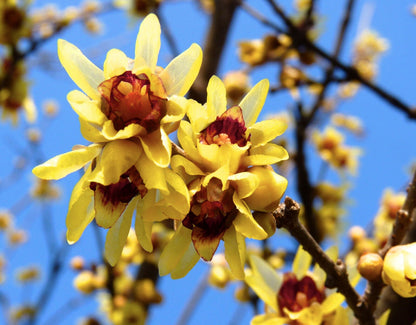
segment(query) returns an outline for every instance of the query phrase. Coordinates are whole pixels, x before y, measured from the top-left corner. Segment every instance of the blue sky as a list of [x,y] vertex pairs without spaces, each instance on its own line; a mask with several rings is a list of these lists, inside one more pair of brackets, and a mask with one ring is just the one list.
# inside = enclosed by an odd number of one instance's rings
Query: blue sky
[[[408,169],[415,158],[415,147],[413,137],[416,127],[415,123],[408,120],[402,113],[385,103],[368,90],[361,89],[356,97],[343,103],[339,111],[360,117],[364,122],[367,135],[363,138],[348,137],[347,144],[361,146],[364,152],[359,164],[358,177],[351,179],[352,187],[349,193],[348,213],[345,220],[348,225],[357,224],[367,226],[377,211],[382,192],[387,187],[402,191],[409,180]],[[357,1],[352,22],[349,29],[342,57],[343,62],[349,62],[351,55],[350,49],[360,25],[373,29],[389,40],[390,48],[381,58],[379,72],[376,82],[408,103],[416,103],[415,79],[416,67],[413,54],[416,49],[416,18],[410,14],[411,0],[396,1],[375,1]],[[79,131],[78,117],[66,101],[66,94],[76,87],[60,66],[56,54],[56,37],[43,46],[39,53],[48,53],[55,70],[49,71],[38,68],[36,58],[32,57],[29,78],[33,83],[31,92],[38,107],[44,100],[52,98],[60,103],[59,116],[42,128],[43,136],[40,152],[43,159],[68,151],[76,144],[86,144]],[[10,259],[10,269],[25,265],[47,265],[46,245],[42,228],[42,217],[53,218],[53,227],[56,238],[62,238],[65,233],[65,216],[70,193],[80,175],[76,173],[58,182],[62,190],[62,198],[51,206],[51,216],[45,216],[39,203],[31,203],[16,217],[16,225],[31,228],[29,244],[15,251]],[[59,36],[75,44],[94,62],[101,68],[107,51],[114,47],[123,50],[128,56],[133,57],[138,24],[123,13],[109,13],[100,17],[105,26],[103,34],[98,37],[87,34],[82,26],[76,25],[65,31]],[[152,310],[149,324],[175,323],[193,291],[207,270],[206,265],[201,261],[184,279],[174,281],[167,277],[160,279],[161,289],[165,296],[164,303]],[[174,35],[181,52],[194,42],[202,44],[208,21],[192,1],[169,1],[161,10]],[[189,324],[229,324],[238,307],[233,301],[233,290],[219,291],[208,287]],[[236,44],[241,39],[261,38],[268,30],[243,12],[238,11],[218,74],[222,76],[227,71],[242,68],[236,54]],[[3,153],[1,164],[0,179],[9,174],[18,148],[28,148],[23,136],[26,123],[14,128],[8,123],[2,123],[0,147]],[[331,50],[343,9],[343,1],[320,1],[317,8],[323,17],[319,42],[325,49]],[[9,207],[23,197],[31,183],[32,178],[29,167],[15,184],[0,192],[0,207]],[[46,318],[69,297],[76,295],[71,284],[74,273],[66,270],[58,282],[58,287],[46,308]],[[99,259],[91,226],[79,241],[67,250],[66,264],[71,256],[83,254],[94,260]],[[288,93],[268,96],[261,118],[272,112],[282,112],[294,103]],[[8,282],[1,287],[0,291],[12,296],[12,302],[36,298],[39,293],[35,286],[29,296],[21,297],[23,290],[12,278],[11,272]],[[62,324],[74,324],[79,317],[94,310],[96,304],[92,301],[65,317]],[[252,84],[263,78],[270,78],[273,84],[276,73],[273,67],[268,66],[253,72]],[[171,57],[166,41],[162,35],[162,50],[158,63],[164,67]],[[248,2],[270,17],[271,13],[265,1],[253,0]],[[242,314],[241,324],[248,323],[253,313],[247,308]],[[291,243],[279,232],[275,237],[276,245]],[[58,1],[61,9],[75,1]],[[316,176],[318,164],[312,160],[311,169]],[[292,8],[292,1],[280,1],[285,7]],[[294,183],[289,185],[288,193],[293,195]],[[35,1],[36,6],[45,4],[49,1]],[[4,248],[5,239],[0,237],[0,247]]]

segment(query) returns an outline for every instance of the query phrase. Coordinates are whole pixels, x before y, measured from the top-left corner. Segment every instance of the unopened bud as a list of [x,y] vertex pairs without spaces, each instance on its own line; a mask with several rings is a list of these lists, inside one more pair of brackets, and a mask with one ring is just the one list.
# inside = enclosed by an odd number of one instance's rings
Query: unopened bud
[[368,253],[363,255],[362,255],[359,260],[358,265],[357,267],[360,274],[366,279],[372,281],[379,279],[381,275],[383,267],[383,260],[380,256],[379,254],[373,253]]

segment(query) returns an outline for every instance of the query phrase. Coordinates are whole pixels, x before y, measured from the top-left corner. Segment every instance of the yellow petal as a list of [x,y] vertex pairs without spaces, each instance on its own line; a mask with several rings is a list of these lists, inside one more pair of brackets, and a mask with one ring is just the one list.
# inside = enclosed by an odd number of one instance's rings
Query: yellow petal
[[257,315],[253,317],[250,323],[250,325],[283,325],[288,323],[288,319],[289,318],[277,316],[279,315],[275,313],[266,313],[268,314]]
[[[189,119],[190,123],[190,129],[196,134],[197,134],[208,126],[213,120],[210,119],[207,110],[206,106],[204,106],[194,100],[190,99],[189,101],[188,99],[187,111],[186,113]],[[183,121],[182,120],[181,125]]]
[[150,14],[142,21],[136,41],[135,52],[135,60],[134,69],[139,68],[143,63],[149,67],[153,71],[156,66],[161,43],[160,38],[161,33],[161,29],[159,21],[156,15]]
[[81,149],[77,149],[54,157],[50,159],[42,164],[35,167],[32,171],[37,177],[50,180],[53,179],[59,179],[83,167],[101,152],[102,145],[93,144],[87,147]]
[[175,269],[172,270],[171,274],[171,278],[174,279],[178,279],[184,277],[195,265],[199,260],[199,256],[196,252],[193,246],[194,245],[189,245],[188,248],[175,268]]
[[111,49],[107,54],[104,64],[103,69],[104,67],[104,75],[105,79],[109,79],[116,76],[123,74],[126,70],[130,70],[129,65],[132,60],[127,57],[124,52],[117,49]]
[[187,102],[188,100],[183,97],[179,97],[175,95],[167,101],[166,106],[167,111],[165,116],[162,119],[160,123],[162,124],[166,131],[167,124],[172,124],[176,125],[175,129],[169,128],[170,132],[166,132],[168,133],[172,132],[178,128],[179,124],[180,123],[176,123],[181,120],[184,116],[186,112],[187,106]]
[[202,51],[198,44],[193,43],[188,49],[172,60],[166,68],[161,72],[160,77],[161,78],[165,89],[168,96],[176,95],[183,96],[187,93],[197,76],[202,62]]
[[108,140],[127,139],[135,136],[140,134],[144,134],[145,133],[145,129],[143,127],[138,124],[133,123],[128,125],[124,128],[118,131],[115,130],[112,120],[108,120],[103,123],[101,134],[106,138],[104,139]]
[[147,135],[140,138],[144,151],[148,158],[154,162],[154,163],[160,167],[166,167],[170,164],[171,150],[172,150],[170,140],[166,133],[163,129],[159,129]]
[[322,323],[322,319],[323,317],[321,305],[318,303],[312,303],[312,305],[308,307],[304,308],[298,312],[292,312],[285,307],[284,312],[288,315],[290,319],[295,320],[296,320],[301,324],[315,325],[319,325]]
[[233,188],[236,189],[238,196],[242,199],[247,197],[250,196],[257,187],[259,185],[259,181],[257,177],[251,173],[247,172],[244,172],[232,175],[227,179],[232,183]]
[[179,155],[174,155],[171,159],[171,166],[173,170],[177,171],[181,168],[183,168],[183,170],[186,174],[191,175],[204,175],[205,173],[196,165],[195,164],[184,157]]
[[72,192],[69,204],[68,211],[66,219],[67,233],[67,240],[69,244],[75,243],[81,236],[87,225],[94,219],[95,213],[93,206],[93,196],[94,192],[90,189],[88,180],[89,174],[90,168],[77,183],[74,188]]
[[145,251],[149,252],[149,253],[153,251],[153,246],[151,238],[152,228],[153,222],[144,221],[141,215],[136,215],[135,226],[135,230],[137,238],[140,244]]
[[207,88],[207,111],[208,115],[209,123],[212,123],[217,117],[221,115],[226,111],[227,107],[226,90],[224,85],[222,81],[215,75],[210,78]]
[[288,152],[281,146],[277,145],[273,143],[267,143],[264,145],[260,146],[250,149],[250,155],[243,158],[242,163],[246,166],[254,166],[269,165],[277,163],[283,160],[287,160],[289,157]]
[[189,122],[185,121],[182,120],[180,123],[177,134],[178,139],[180,144],[182,148],[187,154],[190,160],[197,162],[197,161],[201,160],[201,158],[196,146],[194,142],[194,136],[191,124]]
[[198,227],[194,227],[192,231],[192,241],[195,249],[201,258],[202,257],[205,261],[210,261],[215,253],[219,245],[219,243],[223,236],[223,231],[215,236],[211,235],[207,236],[204,229]]
[[125,210],[128,204],[117,200],[109,200],[104,192],[98,186],[94,193],[94,200],[95,218],[96,222],[99,226],[107,229],[113,227],[122,214]]
[[97,164],[91,175],[90,181],[99,183],[105,186],[112,184],[118,183],[121,175],[125,173],[129,168],[135,165],[142,152],[141,146],[133,141],[125,140],[113,140],[115,141],[109,142],[105,145],[101,155],[97,160]]
[[191,230],[187,228],[182,225],[180,225],[173,236],[166,245],[164,249],[161,254],[159,261],[159,275],[163,276],[168,274],[177,267],[183,257],[186,253],[189,248],[189,245],[193,247],[191,239]]
[[223,165],[223,166],[216,170],[215,172],[211,173],[205,177],[202,184],[204,187],[208,186],[209,183],[211,179],[216,178],[220,180],[222,184],[222,189],[223,191],[227,189],[229,184],[228,184],[227,180],[229,176],[230,175],[229,170],[227,165]]
[[233,224],[238,232],[249,238],[261,240],[267,238],[267,234],[264,230],[254,219],[249,208],[246,203],[238,198],[238,194],[234,191],[233,197],[233,201],[239,211],[238,216],[234,219]]
[[80,126],[80,130],[82,135],[87,141],[99,143],[100,142],[107,142],[107,140],[96,127],[88,122],[81,118],[79,118]]
[[188,190],[186,185],[180,176],[176,174],[170,169],[165,169],[165,176],[170,188],[171,188],[169,196],[166,197],[167,205],[171,206],[181,213],[186,215],[189,211],[190,205],[190,199]]
[[77,90],[75,90],[68,93],[67,99],[74,111],[78,114],[80,118],[86,121],[97,125],[101,125],[108,120],[106,116],[102,113],[100,107],[100,101],[94,100],[89,99],[88,96]]
[[321,304],[323,313],[326,315],[330,314],[338,308],[344,302],[345,298],[342,294],[336,292],[331,294],[327,297],[325,299]]
[[387,274],[390,279],[396,281],[403,281],[405,276],[404,271],[404,259],[402,251],[402,246],[395,246],[389,250],[386,255],[384,259],[383,268],[383,273]]
[[136,207],[137,199],[133,199],[128,205],[126,209],[122,215],[113,226],[108,230],[106,238],[104,255],[109,264],[113,266],[117,263],[120,257],[128,235],[130,229],[132,217]]
[[145,155],[141,155],[139,159],[135,165],[147,189],[158,189],[167,194],[169,192],[165,176],[164,168],[162,168],[156,165]]
[[104,72],[100,69],[87,58],[84,55],[76,46],[64,40],[60,39],[58,41],[58,56],[61,63],[71,78],[78,86],[82,90],[92,99],[100,100],[101,96],[97,89],[100,83],[104,81]]
[[247,129],[246,134],[250,134],[250,141],[252,144],[252,146],[256,146],[265,144],[270,141],[274,140],[278,136],[284,133],[287,128],[287,124],[281,120],[277,119],[271,119],[256,123]]
[[235,229],[232,225],[225,233],[223,237],[225,253],[225,257],[230,267],[232,273],[235,278],[239,280],[243,280],[244,278],[245,250],[245,239],[242,235],[235,231]]
[[248,127],[252,125],[256,122],[258,116],[263,106],[266,99],[269,87],[269,82],[267,79],[263,79],[255,85],[245,97],[244,97],[239,106],[240,106],[243,112],[243,115],[246,126]]
[[282,283],[282,276],[277,273],[269,264],[259,257],[254,255],[250,255],[249,259],[252,270],[246,270],[245,281],[262,300],[275,311],[278,311],[277,300],[277,294],[280,287]]
[[301,245],[300,245],[295,256],[293,263],[293,271],[295,274],[298,280],[301,280],[307,273],[311,265],[312,259],[311,255],[304,250]]

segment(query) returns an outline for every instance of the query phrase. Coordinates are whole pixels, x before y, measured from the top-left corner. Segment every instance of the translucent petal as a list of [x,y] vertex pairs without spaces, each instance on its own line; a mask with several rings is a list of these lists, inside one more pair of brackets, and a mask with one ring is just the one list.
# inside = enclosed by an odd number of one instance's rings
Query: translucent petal
[[157,62],[161,43],[160,38],[161,33],[161,29],[159,21],[156,15],[150,14],[142,21],[136,41],[135,52],[135,62],[134,69],[139,68],[144,62],[152,71],[155,69]]
[[90,189],[89,184],[87,180],[89,176],[89,171],[87,171],[76,184],[72,192],[69,204],[68,211],[66,218],[67,236],[67,240],[69,244],[75,243],[81,236],[87,225],[94,219],[95,213],[93,206],[93,196],[94,192]]
[[227,179],[232,182],[234,190],[235,189],[236,189],[238,196],[242,199],[247,197],[250,196],[257,187],[259,183],[259,181],[257,177],[251,173],[247,172],[244,172],[232,175]]
[[263,79],[255,85],[245,97],[244,97],[239,106],[240,106],[243,112],[244,120],[247,127],[251,126],[255,123],[260,112],[265,102],[267,95],[269,87],[269,82],[267,79]]
[[193,245],[191,244],[183,255],[181,259],[178,263],[176,267],[172,270],[171,274],[171,278],[174,279],[178,279],[184,277],[195,265],[199,260],[200,258],[198,254],[196,252]]
[[98,128],[81,118],[79,118],[80,126],[80,130],[82,135],[87,141],[99,143],[97,142],[107,142],[107,140],[101,133]]
[[161,72],[160,77],[161,78],[165,89],[168,96],[176,95],[183,96],[187,93],[197,76],[202,62],[202,49],[196,44],[192,44],[189,48],[171,61],[165,69]]
[[233,196],[233,201],[240,213],[239,212],[237,216],[234,220],[233,223],[237,231],[244,235],[244,236],[249,238],[261,240],[267,238],[267,234],[264,230],[254,219],[249,208],[246,203],[238,198],[238,194],[235,192]]
[[276,271],[272,269],[270,265],[259,257],[252,255],[249,258],[252,267],[252,271],[246,270],[245,281],[262,300],[275,311],[278,311],[277,300],[276,296],[281,285],[282,281],[282,277],[278,275]]
[[298,280],[301,280],[307,273],[310,267],[312,262],[312,258],[311,255],[304,250],[301,245],[300,245],[295,256],[293,263],[293,271],[296,275]]
[[225,253],[225,257],[229,265],[234,277],[239,280],[243,280],[244,278],[245,251],[245,239],[242,235],[235,231],[235,229],[232,225],[225,233],[223,237]]
[[74,111],[78,114],[80,118],[86,121],[94,124],[101,125],[108,120],[106,116],[101,112],[100,105],[100,101],[92,100],[88,98],[88,96],[77,90],[70,91],[67,96],[67,99]]
[[153,246],[151,238],[151,235],[153,222],[145,221],[143,220],[142,216],[138,215],[136,215],[135,226],[135,230],[137,238],[140,244],[145,251],[149,252],[149,253],[153,251]]
[[137,202],[137,199],[133,199],[128,205],[126,209],[122,215],[117,221],[109,230],[106,237],[104,255],[109,264],[113,266],[117,263],[120,257],[128,235],[130,228],[133,214],[135,210]]
[[257,147],[250,149],[250,155],[243,158],[242,163],[246,166],[254,166],[269,165],[277,163],[283,160],[287,160],[289,157],[288,152],[281,146],[277,145],[273,143],[266,143],[265,145]]
[[386,255],[384,259],[383,268],[383,272],[392,280],[403,281],[405,276],[404,271],[404,258],[402,252],[402,246],[395,246],[389,250]]
[[322,307],[323,313],[327,315],[328,314],[332,313],[334,311],[344,302],[345,298],[342,294],[338,293],[332,293],[332,294],[325,298],[321,305]]
[[191,230],[181,225],[180,225],[173,236],[166,245],[164,249],[161,254],[159,261],[159,274],[162,276],[166,275],[176,268],[188,250],[190,245],[192,246],[191,235]]
[[190,199],[188,190],[186,185],[180,176],[175,173],[169,169],[165,169],[165,176],[167,181],[169,185],[172,189],[169,195],[166,199],[167,200],[167,204],[173,207],[181,213],[185,214],[189,212]]
[[255,146],[262,145],[274,139],[278,136],[284,133],[287,128],[287,124],[281,120],[277,119],[271,119],[267,120],[255,123],[255,124],[248,128],[246,134],[250,134],[250,141],[254,147]]
[[111,49],[107,54],[103,67],[104,71],[104,75],[105,79],[109,79],[115,76],[121,75],[127,70],[129,65],[132,60],[125,55],[125,53],[120,50],[116,49]]
[[224,86],[223,82],[215,75],[210,78],[207,88],[207,108],[208,118],[210,123],[215,121],[216,117],[222,115],[226,111],[227,107],[227,102],[225,84]]
[[78,86],[82,90],[92,99],[100,100],[101,96],[97,89],[100,83],[104,81],[104,72],[100,69],[87,58],[84,55],[76,46],[64,40],[60,39],[58,41],[58,56],[61,63],[71,78]]
[[167,194],[169,192],[165,176],[164,168],[162,168],[156,165],[145,155],[141,155],[135,166],[139,172],[142,179],[147,189],[158,189]]
[[[276,295],[280,288],[282,284],[283,279],[283,275],[274,270],[265,260],[260,257],[255,255],[251,255],[249,259],[250,260],[250,264],[253,270],[254,275],[257,275],[262,278],[269,289]],[[272,306],[274,305],[269,305]]]
[[90,181],[99,183],[105,186],[112,184],[118,183],[121,175],[125,173],[128,169],[136,164],[142,152],[142,149],[140,145],[130,140],[116,140],[109,142],[104,146],[102,153],[97,161],[97,165],[91,174]]
[[33,174],[40,178],[49,180],[54,179],[58,179],[62,178],[71,173],[83,167],[101,152],[102,146],[100,145],[94,144],[87,147],[81,149],[77,149],[54,157],[50,159],[42,164],[37,166],[32,170]]
[[148,158],[154,162],[154,163],[160,167],[166,167],[170,164],[171,150],[172,150],[170,140],[168,136],[163,129],[159,129],[145,136],[140,138],[144,151]]

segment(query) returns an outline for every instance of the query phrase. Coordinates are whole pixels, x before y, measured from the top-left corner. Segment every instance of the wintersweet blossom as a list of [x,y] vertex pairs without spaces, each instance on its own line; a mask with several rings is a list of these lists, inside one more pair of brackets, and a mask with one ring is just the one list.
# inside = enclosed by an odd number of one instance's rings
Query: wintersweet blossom
[[173,155],[171,166],[185,181],[188,187],[191,199],[189,211],[162,253],[159,265],[161,276],[170,273],[173,278],[183,277],[195,265],[200,257],[207,261],[211,260],[221,240],[225,243],[225,257],[234,276],[239,279],[244,278],[245,250],[245,237],[261,240],[271,235],[253,218],[252,210],[271,212],[276,208],[287,186],[287,180],[273,171],[269,165],[289,158],[286,150],[280,146],[269,142],[285,131],[286,126],[281,120],[271,120],[255,123],[266,98],[268,87],[267,79],[260,81],[243,99],[237,106],[226,109],[226,93],[224,84],[215,76],[210,79],[207,90],[207,103],[203,106],[193,101],[188,102],[189,106],[187,113],[190,122],[181,121],[178,133],[178,139],[184,150],[184,155]]
[[[107,235],[105,255],[112,265],[117,261],[129,231],[133,213],[137,209],[138,213],[135,223],[135,229],[140,242],[145,249],[150,251],[152,247],[150,237],[152,221],[168,217],[174,218],[181,216],[189,210],[189,196],[185,184],[177,175],[167,168],[170,163],[171,145],[168,134],[176,129],[185,112],[185,108],[172,99],[176,96],[184,96],[197,76],[202,59],[202,52],[199,46],[194,44],[187,50],[171,61],[165,69],[158,67],[157,63],[160,46],[160,24],[155,14],[150,14],[143,20],[137,37],[134,60],[130,59],[120,50],[112,49],[107,54],[103,71],[86,58],[78,48],[64,40],[58,40],[58,51],[59,59],[69,75],[82,91],[74,90],[69,93],[67,98],[72,107],[79,116],[82,135],[93,144],[86,147],[78,146],[73,151],[59,155],[34,168],[33,173],[42,179],[59,179],[83,167],[87,170],[72,192],[66,221],[68,243],[74,243],[79,239],[86,226],[95,218],[98,225],[110,229]],[[141,217],[150,209],[155,219],[144,221]]]
[[[245,281],[266,304],[266,313],[254,317],[251,322],[252,325],[269,324],[299,324],[318,325],[325,321],[325,324],[348,324],[348,318],[336,317],[341,305],[345,298],[339,293],[329,292],[324,286],[326,274],[319,266],[315,266],[312,272],[308,271],[312,261],[312,257],[300,247],[299,248],[293,263],[293,272],[288,272],[284,274],[278,273],[266,262],[261,258],[254,255],[250,255],[250,261],[251,269],[246,269],[246,274]],[[331,249],[326,253],[335,258],[337,253],[335,249]],[[356,283],[357,279],[352,282]]]
[[416,297],[416,243],[412,243],[405,245],[398,245],[391,248],[387,253],[384,260],[382,275],[383,281],[387,284],[391,286],[396,293],[403,297]]

